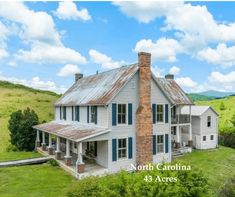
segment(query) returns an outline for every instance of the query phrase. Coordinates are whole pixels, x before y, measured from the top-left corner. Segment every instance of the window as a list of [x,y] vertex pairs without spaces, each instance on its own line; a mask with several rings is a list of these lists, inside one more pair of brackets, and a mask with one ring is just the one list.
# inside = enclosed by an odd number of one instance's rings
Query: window
[[125,138],[121,139],[118,139],[118,158],[120,159],[128,157],[127,156],[127,139]]
[[118,124],[126,124],[126,104],[118,104]]
[[157,105],[157,122],[163,122],[164,120],[164,105]]
[[206,136],[203,136],[203,141],[206,141]]
[[214,135],[211,135],[210,138],[210,140],[214,140]]
[[62,115],[64,121],[65,119],[66,121],[66,107],[64,105],[63,110],[63,117]]
[[79,121],[79,106],[75,106],[75,120],[78,121]]
[[207,116],[207,127],[211,127],[211,116]]
[[164,152],[164,135],[158,135],[157,138],[157,153],[161,153]]
[[171,133],[172,135],[176,135],[176,127],[174,126],[175,127],[171,127]]
[[90,122],[93,123],[95,123],[96,111],[96,106],[91,106],[91,118]]

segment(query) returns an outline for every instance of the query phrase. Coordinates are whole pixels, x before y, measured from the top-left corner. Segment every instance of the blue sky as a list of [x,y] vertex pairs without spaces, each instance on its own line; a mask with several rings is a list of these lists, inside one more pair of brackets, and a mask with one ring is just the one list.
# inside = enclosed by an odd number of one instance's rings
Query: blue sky
[[171,73],[175,75],[175,79],[186,92],[198,92],[213,89],[223,91],[235,91],[235,19],[234,14],[235,2],[124,2],[18,2],[4,3],[0,2],[0,80],[7,80],[41,89],[46,89],[58,92],[64,92],[74,81],[74,73],[79,72],[84,73],[85,76],[135,62],[137,61],[137,51],[146,51],[152,53],[152,70],[157,76],[162,77],[166,74]]

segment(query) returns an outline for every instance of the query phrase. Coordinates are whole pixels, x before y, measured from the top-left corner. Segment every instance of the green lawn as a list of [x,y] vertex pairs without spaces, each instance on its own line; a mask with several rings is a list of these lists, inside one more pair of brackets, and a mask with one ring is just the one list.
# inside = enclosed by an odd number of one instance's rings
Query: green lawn
[[[219,115],[219,128],[222,128],[226,126],[232,126],[232,124],[230,122],[231,119],[233,114],[235,114],[235,96],[230,96],[222,99],[218,99],[206,101],[196,101],[195,103],[198,105],[208,105],[212,107]],[[220,110],[220,106],[221,102],[223,102],[225,106],[225,110]]]
[[35,165],[16,167],[0,168],[0,196],[9,197],[59,197],[66,196],[66,192],[68,187],[76,180],[64,171],[59,167],[53,167],[48,164],[43,164],[41,165]]
[[221,146],[219,148],[214,150],[200,151],[199,150],[192,152],[194,153],[189,153],[184,156],[176,160],[188,162],[193,167],[197,167],[202,170],[206,177],[208,177],[210,186],[212,190],[217,194],[219,190],[226,180],[234,176],[235,176],[235,149],[234,149]]
[[39,155],[33,152],[29,153],[21,152],[14,152],[6,153],[6,148],[9,143],[9,132],[7,127],[10,114],[15,111],[21,109],[25,109],[29,107],[34,110],[38,114],[40,121],[44,120],[49,121],[54,118],[54,110],[53,105],[55,101],[60,97],[54,93],[39,91],[28,88],[22,87],[18,85],[6,84],[0,81],[0,161],[5,160],[9,158],[10,160],[21,159],[31,157],[36,157]]
[[19,160],[29,158],[43,157],[42,156],[40,153],[36,152],[1,152],[0,155],[0,162],[6,161]]

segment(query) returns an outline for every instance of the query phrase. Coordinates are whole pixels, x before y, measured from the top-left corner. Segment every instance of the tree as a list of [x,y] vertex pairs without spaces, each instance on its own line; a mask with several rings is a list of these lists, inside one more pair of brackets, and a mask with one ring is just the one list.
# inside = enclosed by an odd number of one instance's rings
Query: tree
[[220,110],[225,110],[226,109],[223,101],[220,103]]
[[232,124],[234,128],[235,126],[235,115],[234,113],[230,121]]
[[8,128],[10,132],[10,141],[12,145],[16,146],[18,150],[23,151],[30,151],[34,150],[35,146],[36,134],[32,127],[33,126],[39,123],[38,119],[38,115],[36,114],[34,110],[29,109],[28,107],[25,111],[19,110],[11,114],[8,126]]

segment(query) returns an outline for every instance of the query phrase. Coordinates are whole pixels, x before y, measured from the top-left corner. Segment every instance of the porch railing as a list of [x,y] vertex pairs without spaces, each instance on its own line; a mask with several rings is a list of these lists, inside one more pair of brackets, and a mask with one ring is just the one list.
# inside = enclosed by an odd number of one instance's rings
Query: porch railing
[[171,118],[171,124],[177,124],[180,123],[178,124],[186,123],[190,123],[190,115],[177,115],[172,117]]

